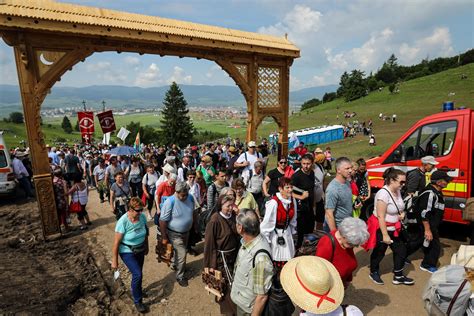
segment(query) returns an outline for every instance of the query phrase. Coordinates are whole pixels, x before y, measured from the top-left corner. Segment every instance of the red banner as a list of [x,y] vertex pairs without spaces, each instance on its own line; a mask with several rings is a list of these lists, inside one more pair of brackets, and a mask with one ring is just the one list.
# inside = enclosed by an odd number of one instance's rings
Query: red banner
[[82,112],[78,112],[78,118],[80,131],[82,135],[87,134],[92,134],[94,131],[94,117],[93,112],[89,111],[84,111]]
[[103,132],[104,134],[110,132],[112,132],[116,130],[116,128],[113,115],[112,110],[108,110],[98,114],[97,115],[99,121]]
[[88,133],[83,133],[81,134],[82,138],[82,143],[89,144],[91,143],[92,139],[92,134]]

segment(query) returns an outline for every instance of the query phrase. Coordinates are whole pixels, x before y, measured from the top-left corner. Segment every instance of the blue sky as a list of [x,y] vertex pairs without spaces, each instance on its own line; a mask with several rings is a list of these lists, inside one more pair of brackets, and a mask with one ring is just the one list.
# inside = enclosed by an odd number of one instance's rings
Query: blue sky
[[[301,49],[301,57],[295,61],[291,70],[290,86],[292,90],[338,83],[341,73],[357,68],[367,72],[374,71],[394,52],[401,64],[408,65],[420,62],[424,58],[432,58],[456,55],[474,47],[474,4],[472,0],[352,0],[306,0],[192,0],[188,1],[106,0],[99,1],[85,0],[67,0],[66,2],[183,20],[281,36],[287,33],[289,39]],[[151,55],[101,53],[92,55],[85,62],[75,66],[73,70],[66,73],[57,85],[81,87],[91,85],[121,85],[147,87],[166,85],[173,81],[183,84],[234,85],[233,81],[213,62],[188,58],[162,57]],[[12,48],[1,41],[0,48],[0,84],[18,84]]]

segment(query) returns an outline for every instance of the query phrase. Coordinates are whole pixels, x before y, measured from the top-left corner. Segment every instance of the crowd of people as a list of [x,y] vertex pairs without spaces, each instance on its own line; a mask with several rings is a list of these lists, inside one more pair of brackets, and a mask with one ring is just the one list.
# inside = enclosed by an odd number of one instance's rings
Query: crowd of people
[[[112,268],[117,269],[119,256],[132,274],[131,291],[138,312],[146,312],[142,289],[144,259],[149,250],[150,221],[155,223],[158,243],[172,246],[174,256],[170,268],[175,271],[177,283],[184,288],[189,284],[185,274],[187,253],[196,255],[196,244],[204,241],[204,267],[211,273],[219,270],[227,285],[221,298],[217,299],[222,315],[290,315],[294,309],[292,302],[305,310],[307,315],[322,314],[338,311],[335,315],[362,315],[357,307],[342,308],[340,303],[358,265],[353,249],[360,246],[370,251],[370,278],[375,284],[384,285],[379,267],[389,246],[393,252],[393,285],[412,285],[415,281],[403,273],[409,256],[422,247],[425,255],[420,269],[432,273],[436,271],[441,249],[439,229],[444,210],[443,190],[452,179],[445,171],[435,169],[437,162],[433,156],[424,157],[420,167],[407,173],[392,167],[384,172],[385,186],[372,196],[364,158],[354,162],[346,157],[333,158],[329,146],[324,152],[318,147],[311,153],[302,143],[285,157],[279,157],[276,168],[268,170],[269,149],[267,144],[250,141],[245,145],[238,141],[225,144],[209,144],[181,149],[174,145],[169,147],[148,145],[141,148],[140,153],[131,157],[110,155],[107,147],[48,148],[57,208],[62,228],[66,231],[71,228],[71,204],[78,204],[76,214],[82,230],[92,224],[86,211],[89,189],[96,189],[101,203],[108,203],[117,220],[113,247]],[[325,232],[310,256],[294,257],[316,229]],[[272,309],[272,295],[277,289],[286,291],[289,303],[286,308]],[[374,203],[373,215],[365,221],[360,219],[361,211],[372,199]],[[335,175],[329,184],[325,183],[334,166]],[[20,168],[19,174],[26,177],[28,172]],[[321,273],[319,281],[310,276]],[[316,307],[313,297],[320,297]],[[406,210],[407,201],[414,204]],[[23,185],[28,196],[28,185]]]

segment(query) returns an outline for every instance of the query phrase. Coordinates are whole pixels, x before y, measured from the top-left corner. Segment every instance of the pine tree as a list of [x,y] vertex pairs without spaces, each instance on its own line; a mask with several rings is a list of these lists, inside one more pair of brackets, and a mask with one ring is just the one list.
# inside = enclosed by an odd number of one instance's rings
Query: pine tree
[[80,131],[79,124],[79,120],[76,120],[76,124],[75,125],[74,130],[78,132]]
[[163,141],[167,144],[176,143],[178,146],[183,147],[193,142],[193,140],[195,129],[188,114],[187,103],[182,92],[177,84],[173,82],[166,94],[163,104],[164,106],[161,112],[162,114],[161,125]]
[[64,116],[61,126],[65,132],[65,133],[70,134],[71,134],[73,130],[72,127],[71,123],[67,116]]

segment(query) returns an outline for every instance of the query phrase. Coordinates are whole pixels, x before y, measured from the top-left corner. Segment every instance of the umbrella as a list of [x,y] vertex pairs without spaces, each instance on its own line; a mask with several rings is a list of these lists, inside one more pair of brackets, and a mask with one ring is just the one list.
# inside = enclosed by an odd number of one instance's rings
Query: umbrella
[[119,146],[110,150],[109,153],[121,156],[123,155],[126,156],[137,154],[138,152],[135,148],[128,146]]

